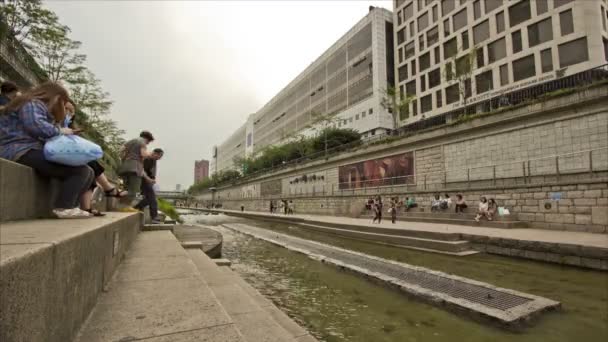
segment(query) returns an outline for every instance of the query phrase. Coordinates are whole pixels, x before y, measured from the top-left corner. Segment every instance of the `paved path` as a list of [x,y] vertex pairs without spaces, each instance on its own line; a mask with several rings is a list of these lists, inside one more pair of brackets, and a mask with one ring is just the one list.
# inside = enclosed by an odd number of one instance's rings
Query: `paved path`
[[[314,223],[320,223],[349,224],[355,226],[362,226],[424,231],[443,233],[458,233],[520,240],[570,244],[595,247],[608,248],[608,234],[602,234],[541,229],[523,228],[504,229],[498,228],[478,227],[457,225],[403,221],[392,224],[389,220],[379,224],[372,224],[369,219],[332,216],[298,214],[289,216]],[[273,214],[250,211],[241,212],[241,211],[221,209],[221,212],[253,215],[261,217],[284,217],[284,215],[278,214]]]

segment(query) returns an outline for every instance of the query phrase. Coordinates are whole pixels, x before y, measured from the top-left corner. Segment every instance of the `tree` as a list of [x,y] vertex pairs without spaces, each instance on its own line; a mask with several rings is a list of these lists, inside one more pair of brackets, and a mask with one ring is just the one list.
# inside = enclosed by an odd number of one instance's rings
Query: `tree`
[[9,33],[19,42],[27,47],[27,41],[31,35],[40,33],[48,27],[58,25],[58,17],[51,11],[42,7],[42,0],[17,0],[0,5],[0,16],[5,22],[8,27]]
[[109,98],[110,94],[102,89],[100,81],[95,76],[88,68],[84,67],[66,75],[66,81],[70,89],[71,97],[78,105],[82,110],[87,112],[91,115],[100,117],[108,114],[113,103]]
[[311,113],[312,119],[311,125],[313,129],[317,132],[317,135],[322,134],[324,141],[324,149],[325,153],[324,154],[327,158],[328,150],[328,143],[329,145],[328,134],[329,128],[335,125],[340,119],[336,115],[326,114],[322,114],[313,112]]
[[83,65],[86,59],[86,55],[77,52],[81,45],[81,42],[72,40],[68,37],[70,30],[66,25],[54,25],[32,35],[32,42],[35,47],[33,53],[34,56],[47,73],[50,81],[56,82],[62,80],[68,81],[72,79],[85,68]]
[[[460,98],[462,99],[464,105],[466,105],[468,99],[472,94],[472,78],[479,49],[476,45],[468,52],[460,57],[455,53],[450,58],[444,69],[444,78],[447,83],[455,80],[458,88]],[[463,47],[459,51],[464,52]]]
[[381,100],[381,106],[387,110],[388,112],[392,114],[393,122],[393,128],[396,129],[399,127],[399,121],[404,120],[409,117],[409,105],[414,99],[415,101],[415,96],[407,96],[407,94],[402,93],[397,90],[397,88],[389,86],[383,90],[383,96]]

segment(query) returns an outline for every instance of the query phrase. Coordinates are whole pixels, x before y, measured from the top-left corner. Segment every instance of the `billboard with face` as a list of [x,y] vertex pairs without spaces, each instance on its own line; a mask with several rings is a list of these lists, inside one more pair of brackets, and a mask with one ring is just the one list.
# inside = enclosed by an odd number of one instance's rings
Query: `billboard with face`
[[414,169],[413,152],[406,152],[406,153],[375,159],[344,165],[339,167],[339,189],[349,189],[367,187],[383,186],[414,183]]

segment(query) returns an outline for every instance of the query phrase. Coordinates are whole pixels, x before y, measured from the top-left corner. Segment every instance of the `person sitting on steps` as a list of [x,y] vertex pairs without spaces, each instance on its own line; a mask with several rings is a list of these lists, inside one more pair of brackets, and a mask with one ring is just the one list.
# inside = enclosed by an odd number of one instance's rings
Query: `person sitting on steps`
[[478,210],[477,214],[475,218],[475,221],[478,222],[480,221],[481,217],[486,216],[488,211],[488,202],[486,198],[487,197],[481,197],[478,206]]
[[456,197],[455,212],[458,213],[462,214],[467,207],[467,205],[462,195],[463,194],[457,194]]

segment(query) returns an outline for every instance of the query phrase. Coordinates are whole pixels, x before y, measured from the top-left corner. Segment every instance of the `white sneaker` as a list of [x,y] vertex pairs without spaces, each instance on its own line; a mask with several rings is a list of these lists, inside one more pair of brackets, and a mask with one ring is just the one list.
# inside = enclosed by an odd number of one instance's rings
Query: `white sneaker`
[[53,213],[57,218],[62,219],[74,219],[89,218],[93,216],[91,213],[82,210],[78,208],[72,208],[70,209],[55,209],[54,208]]

